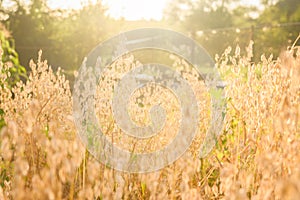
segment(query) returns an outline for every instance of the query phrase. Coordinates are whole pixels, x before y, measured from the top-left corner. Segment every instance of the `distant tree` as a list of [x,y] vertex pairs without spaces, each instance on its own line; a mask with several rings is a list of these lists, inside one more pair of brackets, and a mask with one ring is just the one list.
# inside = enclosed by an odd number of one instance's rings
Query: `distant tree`
[[106,38],[111,34],[110,28],[112,27],[109,23],[109,19],[105,15],[105,10],[100,1],[95,4],[89,4],[85,6],[80,10],[74,10],[66,15],[65,17],[57,18],[53,23],[54,29],[57,33],[52,35],[52,39],[56,42],[54,44],[55,48],[54,52],[56,65],[63,66],[67,69],[72,70],[79,68],[84,58],[95,46]]
[[169,23],[175,22],[179,23],[183,30],[189,34],[192,37],[201,43],[209,52],[213,56],[217,53],[223,52],[226,47],[234,42],[236,35],[230,32],[222,30],[233,26],[234,24],[233,12],[230,5],[237,0],[217,0],[213,1],[207,0],[201,0],[191,1],[177,0],[175,1],[170,1],[170,8],[169,5],[165,13],[165,18],[171,22]]
[[250,40],[254,40],[254,59],[259,61],[261,53],[272,54],[277,57],[280,52],[294,41],[300,32],[300,0],[261,0],[264,7],[263,11],[253,6],[241,6],[233,7],[233,4],[240,1],[234,0],[198,0],[192,1],[180,0],[170,1],[170,3],[165,13],[165,18],[170,23],[179,25],[181,30],[188,33],[195,39],[201,43],[209,52],[213,56],[217,53],[221,53],[229,45],[234,46],[238,44],[242,47],[248,46]]
[[277,1],[265,0],[263,2],[266,7],[264,11],[260,16],[258,20],[258,24],[260,24],[260,29],[256,30],[255,33],[256,47],[257,51],[261,51],[260,50],[269,54],[274,54],[274,56],[278,56],[280,52],[288,46],[292,44],[299,34],[300,32],[300,0],[281,0]]
[[101,2],[93,3],[89,3],[79,10],[54,10],[49,8],[46,0],[28,0],[25,5],[22,0],[11,0],[14,4],[13,8],[2,9],[4,14],[9,17],[2,21],[6,24],[15,39],[16,48],[20,55],[20,60],[22,64],[28,67],[30,59],[35,58],[40,48],[43,52],[43,56],[47,59],[54,69],[58,67],[62,67],[68,75],[73,76],[73,70],[78,69],[85,56],[99,43],[112,34],[115,24],[105,14],[105,9]]
[[27,4],[21,3],[24,1],[16,0],[12,0],[15,4],[14,9],[6,10],[6,15],[7,13],[9,17],[4,21],[8,28],[11,32],[16,44],[16,49],[20,54],[20,60],[23,65],[28,66],[29,60],[36,56],[39,49],[42,49],[46,56],[51,54],[50,50],[51,50],[53,42],[51,36],[54,31],[52,27],[53,17],[50,10],[47,5],[46,0],[31,0]]

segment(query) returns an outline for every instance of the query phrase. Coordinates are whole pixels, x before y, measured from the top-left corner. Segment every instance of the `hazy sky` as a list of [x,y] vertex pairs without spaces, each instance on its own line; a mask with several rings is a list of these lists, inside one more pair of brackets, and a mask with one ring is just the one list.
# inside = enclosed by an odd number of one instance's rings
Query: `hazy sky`
[[[115,18],[123,17],[128,20],[150,19],[154,19],[159,20],[162,18],[164,8],[165,8],[167,0],[102,0],[104,5],[108,6],[109,9],[108,12],[109,15]],[[69,8],[78,9],[85,3],[90,2],[96,2],[96,0],[49,0],[49,6],[52,8],[61,8],[65,9]],[[241,0],[241,3],[245,5],[259,5],[259,0]],[[9,2],[9,0],[4,0],[4,2]]]
[[[168,0],[103,0],[103,4],[109,7],[108,14],[116,18],[123,17],[128,20],[149,19],[154,19],[159,20],[162,18],[164,9]],[[73,8],[78,8],[82,7],[81,2],[87,2],[87,0],[66,0],[62,1],[58,0],[50,0],[51,6],[57,8],[57,7],[66,8],[72,7]],[[241,0],[241,3],[245,5],[259,5],[259,0]],[[94,1],[96,0],[91,0]]]

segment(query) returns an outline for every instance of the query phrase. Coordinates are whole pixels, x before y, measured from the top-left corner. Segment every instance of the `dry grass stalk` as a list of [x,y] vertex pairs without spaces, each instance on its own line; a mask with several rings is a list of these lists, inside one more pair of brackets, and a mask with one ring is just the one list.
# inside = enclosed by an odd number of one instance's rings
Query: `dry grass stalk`
[[[198,136],[187,154],[172,165],[158,172],[146,174],[129,174],[115,171],[104,166],[87,153],[81,143],[76,139],[74,126],[72,122],[72,102],[69,84],[60,71],[54,73],[46,61],[42,61],[40,53],[37,63],[30,62],[31,72],[29,80],[25,83],[20,82],[10,91],[5,84],[6,74],[0,73],[0,108],[4,110],[7,126],[2,129],[0,135],[0,199],[284,199],[295,199],[300,196],[299,171],[300,157],[298,153],[300,146],[300,123],[299,119],[300,109],[300,50],[295,45],[275,61],[262,55],[260,63],[251,63],[252,49],[250,44],[245,56],[240,55],[242,51],[237,47],[235,53],[231,54],[231,49],[227,49],[223,55],[217,59],[218,66],[228,85],[227,90],[228,106],[224,134],[220,137],[217,147],[207,158],[199,160],[195,157],[208,124],[209,112],[202,112]],[[132,98],[132,115],[136,123],[148,124],[146,112],[152,102],[160,94],[162,104],[168,111],[168,122],[161,135],[141,143],[121,135],[121,132],[115,125],[111,126],[111,109],[108,102],[112,91],[111,87],[123,73],[138,65],[129,58],[118,61],[108,70],[99,86],[98,97],[103,101],[100,107],[96,107],[99,119],[104,131],[118,145],[133,151],[132,144],[136,144],[135,151],[152,151],[165,145],[174,134],[174,130],[169,127],[178,127],[178,103],[171,93],[157,87],[150,99],[138,100],[143,91],[149,96],[147,88],[138,92]],[[203,83],[198,81],[197,77],[187,64],[179,60],[174,60],[176,65],[193,87],[203,111],[208,107],[209,102],[203,88]],[[1,63],[1,72],[10,66]],[[139,107],[139,103],[144,103],[145,107]],[[125,140],[128,146],[122,146]],[[168,98],[168,104],[163,102]]]

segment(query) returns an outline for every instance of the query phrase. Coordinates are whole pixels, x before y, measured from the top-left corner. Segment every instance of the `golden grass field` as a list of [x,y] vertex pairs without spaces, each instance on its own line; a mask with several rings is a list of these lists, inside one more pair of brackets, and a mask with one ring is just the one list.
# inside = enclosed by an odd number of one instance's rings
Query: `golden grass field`
[[[132,174],[116,171],[101,164],[89,154],[77,137],[72,117],[72,97],[69,84],[60,69],[55,73],[39,53],[38,62],[30,62],[31,69],[28,81],[18,83],[10,90],[5,81],[9,76],[9,63],[0,63],[0,108],[5,111],[4,119],[7,125],[0,131],[0,199],[42,199],[178,199],[299,199],[300,193],[300,47],[294,46],[283,52],[279,58],[261,56],[260,62],[252,63],[252,42],[247,49],[242,50],[238,47],[226,49],[223,55],[216,56],[216,62],[219,70],[227,85],[226,89],[227,109],[223,132],[214,150],[204,159],[197,158],[198,151],[209,123],[209,96],[206,92],[203,81],[199,81],[196,73],[183,61],[174,58],[174,64],[190,84],[196,94],[201,112],[197,136],[187,153],[173,164],[157,172],[142,174]],[[97,115],[103,131],[117,145],[130,151],[141,152],[151,152],[163,147],[175,135],[180,122],[179,105],[174,95],[167,90],[158,86],[151,90],[147,87],[139,90],[132,96],[130,115],[137,124],[144,125],[149,123],[148,111],[153,103],[159,102],[167,110],[167,121],[162,131],[156,136],[147,140],[136,140],[124,135],[114,122],[109,100],[112,96],[112,87],[122,75],[139,64],[130,56],[117,61],[105,71],[98,87],[96,99],[102,102],[96,105]]]

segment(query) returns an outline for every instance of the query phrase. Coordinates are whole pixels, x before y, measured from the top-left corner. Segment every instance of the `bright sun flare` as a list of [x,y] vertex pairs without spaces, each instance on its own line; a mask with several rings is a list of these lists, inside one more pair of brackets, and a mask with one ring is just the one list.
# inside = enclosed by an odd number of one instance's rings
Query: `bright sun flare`
[[[167,0],[102,0],[102,4],[108,7],[108,14],[112,17],[117,19],[122,17],[128,20],[137,20],[144,19],[148,20],[151,19],[160,20],[163,15],[163,11]],[[70,8],[79,9],[85,3],[89,1],[85,0],[66,0],[62,1],[56,0],[49,0],[49,4],[51,8],[61,8],[65,9]],[[92,0],[93,3],[96,0]]]
[[[150,19],[161,20],[163,16],[163,12],[166,6],[168,1],[171,2],[170,0],[102,0],[103,5],[109,8],[108,9],[107,14],[114,18],[118,19],[123,17],[127,20],[139,20],[144,19],[148,20]],[[70,8],[75,9],[79,9],[85,4],[89,2],[95,2],[98,0],[48,0],[49,4],[51,8],[55,8],[68,9]],[[241,0],[235,4],[251,6],[249,5],[256,5],[256,6],[260,5],[260,0],[255,0],[249,1],[245,0]]]
[[128,20],[149,19],[153,19],[160,20],[162,17],[166,1],[164,0],[125,0],[127,1],[121,0],[103,0],[104,5],[107,5],[109,8],[109,14],[114,17],[117,18],[123,17]]

